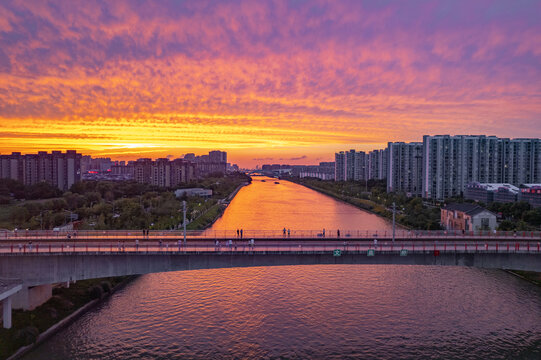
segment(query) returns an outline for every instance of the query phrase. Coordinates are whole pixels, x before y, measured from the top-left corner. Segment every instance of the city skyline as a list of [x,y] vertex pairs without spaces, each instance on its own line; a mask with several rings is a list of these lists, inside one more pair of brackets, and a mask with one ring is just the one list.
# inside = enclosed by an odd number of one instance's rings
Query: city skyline
[[228,152],[231,161],[245,167],[276,162],[296,164],[332,161],[332,153],[346,149],[369,150],[386,148],[387,142],[415,142],[425,134],[484,134],[510,138],[541,137],[540,70],[541,57],[539,41],[541,2],[455,2],[421,1],[414,3],[340,1],[272,2],[141,2],[77,3],[60,1],[53,4],[36,2],[3,2],[0,7],[0,154],[75,149],[91,156],[130,160],[220,149]]

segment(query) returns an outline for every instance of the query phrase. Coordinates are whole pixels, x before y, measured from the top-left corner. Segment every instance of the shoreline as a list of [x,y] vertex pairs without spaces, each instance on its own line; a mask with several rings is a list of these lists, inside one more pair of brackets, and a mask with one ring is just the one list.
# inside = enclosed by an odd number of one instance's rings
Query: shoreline
[[[200,229],[190,229],[193,230],[199,230],[204,231],[211,227],[216,221],[222,217],[229,204],[240,190],[245,186],[249,185],[251,182],[245,182],[239,185],[238,185],[236,189],[228,195],[225,199],[221,199],[218,203],[213,206],[217,206],[222,208],[216,216],[208,223]],[[207,214],[212,208],[207,210],[207,211],[198,218],[193,221],[196,221],[201,217]]]
[[111,297],[114,293],[123,288],[137,278],[139,276],[135,275],[133,276],[129,276],[124,280],[112,288],[110,292],[105,293],[101,298],[92,300],[73,312],[50,327],[42,333],[39,334],[35,342],[21,347],[15,352],[5,359],[8,360],[16,360],[29,353],[38,347],[50,338],[65,328],[91,310]]
[[[319,188],[314,187],[310,185],[301,183],[290,179],[282,179],[289,181],[298,185],[303,186],[319,193],[330,197],[336,200],[353,206],[358,209],[366,212],[376,216],[387,221],[392,225],[392,218],[389,218],[372,210],[368,209],[353,202],[351,202],[346,199],[341,198],[337,195],[331,192],[326,191]],[[396,221],[395,225],[397,229],[406,230],[411,230],[410,228]],[[376,205],[380,205],[379,204],[372,202]],[[370,199],[365,201],[371,201]],[[364,198],[360,200],[365,200]]]

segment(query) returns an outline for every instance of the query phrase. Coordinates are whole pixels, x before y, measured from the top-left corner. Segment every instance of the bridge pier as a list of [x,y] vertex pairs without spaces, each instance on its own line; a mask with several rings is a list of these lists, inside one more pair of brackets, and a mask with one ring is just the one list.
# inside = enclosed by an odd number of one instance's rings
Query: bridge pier
[[6,329],[10,329],[12,326],[12,296],[8,296],[10,297],[5,298],[2,303],[3,311],[3,327]]
[[14,295],[22,289],[21,280],[16,280],[0,279],[0,301],[2,301],[2,309],[3,327],[7,329],[11,328],[12,324],[12,303]]

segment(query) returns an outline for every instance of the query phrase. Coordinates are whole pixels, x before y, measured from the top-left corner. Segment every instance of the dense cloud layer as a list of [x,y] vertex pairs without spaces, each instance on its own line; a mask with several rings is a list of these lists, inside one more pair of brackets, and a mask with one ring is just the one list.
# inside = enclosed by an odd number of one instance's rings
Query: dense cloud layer
[[0,136],[3,152],[16,148],[75,147],[98,153],[169,153],[187,148],[227,148],[241,156],[244,149],[251,149],[246,162],[267,146],[276,149],[276,157],[292,158],[293,148],[313,159],[318,153],[364,142],[367,149],[391,140],[419,140],[422,133],[486,133],[504,136],[540,136],[541,94],[541,2],[531,1],[232,1],[65,1],[5,1],[0,3]]

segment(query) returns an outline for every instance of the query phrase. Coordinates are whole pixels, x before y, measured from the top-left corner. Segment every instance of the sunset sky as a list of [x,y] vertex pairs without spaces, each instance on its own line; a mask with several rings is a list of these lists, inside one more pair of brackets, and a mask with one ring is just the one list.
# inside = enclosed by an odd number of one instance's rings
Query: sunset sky
[[0,152],[77,149],[85,154],[123,159],[176,156],[189,152],[201,154],[214,149],[227,150],[231,162],[244,166],[267,163],[307,164],[334,160],[334,151],[350,149],[369,150],[385,147],[388,141],[420,141],[423,134],[483,134],[507,137],[541,137],[541,1],[457,1],[254,1],[73,1],[20,1],[0,1]]

